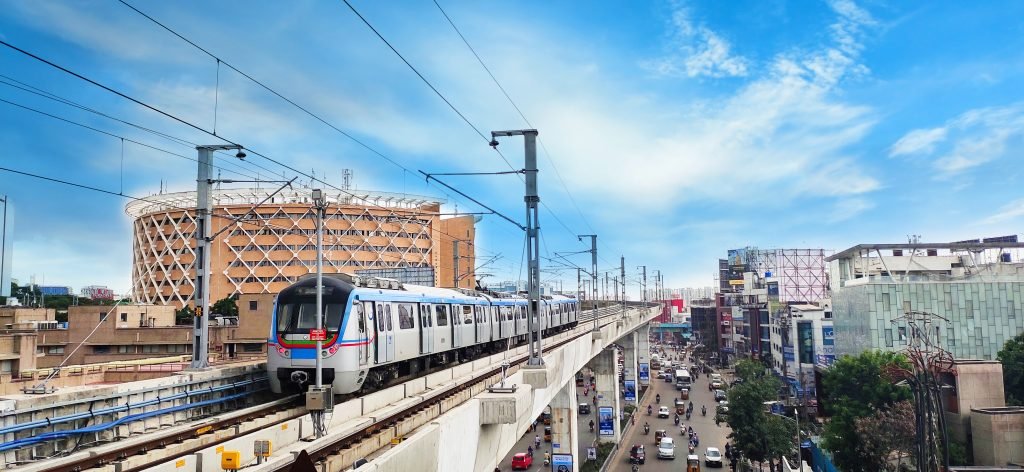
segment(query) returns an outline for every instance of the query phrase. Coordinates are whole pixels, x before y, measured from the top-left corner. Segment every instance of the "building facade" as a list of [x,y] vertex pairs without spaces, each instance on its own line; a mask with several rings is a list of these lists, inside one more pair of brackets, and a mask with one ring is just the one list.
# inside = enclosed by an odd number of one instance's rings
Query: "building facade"
[[[475,218],[468,216],[441,219],[440,212],[442,201],[414,195],[366,192],[355,194],[326,191],[328,205],[323,226],[324,271],[329,273],[352,272],[369,269],[433,269],[435,286],[471,288],[475,286]],[[316,215],[310,188],[299,188],[281,192],[271,197],[271,191],[264,189],[215,190],[212,195],[214,203],[212,231],[215,235],[211,251],[211,301],[234,295],[276,293],[305,274],[316,271]],[[128,204],[125,211],[133,218],[133,297],[139,302],[166,304],[177,306],[193,305],[196,219],[194,191],[158,195]]]
[[828,367],[835,361],[835,341],[832,312],[823,306],[813,305],[782,305],[773,302],[769,309],[770,314],[768,322],[764,327],[769,333],[768,338],[773,369],[788,382],[795,392],[805,391],[808,395],[813,396],[816,388],[814,371],[817,366]]
[[926,319],[933,338],[956,359],[993,359],[1006,341],[1024,331],[1024,265],[1012,262],[1014,258],[1010,251],[1019,251],[1024,245],[1017,243],[969,243],[872,245],[858,245],[829,258],[832,277],[832,295],[837,355],[856,354],[868,349],[899,351],[907,347],[916,326],[922,326]]

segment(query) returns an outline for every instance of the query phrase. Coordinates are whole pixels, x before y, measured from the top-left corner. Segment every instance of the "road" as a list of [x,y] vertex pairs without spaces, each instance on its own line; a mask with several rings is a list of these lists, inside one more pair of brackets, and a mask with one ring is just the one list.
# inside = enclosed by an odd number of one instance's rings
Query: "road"
[[[645,444],[647,461],[640,468],[641,472],[664,472],[685,470],[685,458],[687,454],[687,439],[679,435],[679,428],[674,426],[672,417],[665,419],[657,417],[658,404],[655,403],[655,395],[661,393],[661,404],[672,408],[674,399],[679,397],[679,393],[672,384],[656,377],[650,382],[654,392],[646,395],[641,406],[642,415],[637,418],[638,427],[630,429],[625,435],[618,451],[612,459],[611,472],[630,471],[629,451],[633,444]],[[701,458],[701,470],[709,470],[703,463],[703,452],[705,447],[713,446],[723,450],[730,430],[724,422],[716,427],[714,420],[715,403],[712,394],[708,389],[709,379],[703,377],[695,380],[690,397],[694,404],[694,411],[689,422],[681,421],[694,428],[700,439],[700,447],[695,451]],[[656,459],[657,449],[654,443],[654,432],[658,429],[665,429],[676,442],[676,458],[672,460]],[[650,435],[644,435],[642,425],[646,421],[651,425]],[[648,404],[653,405],[654,413],[651,417],[646,416],[646,408]],[[708,415],[703,418],[700,413],[701,405],[707,405]],[[725,466],[722,471],[730,470]]]

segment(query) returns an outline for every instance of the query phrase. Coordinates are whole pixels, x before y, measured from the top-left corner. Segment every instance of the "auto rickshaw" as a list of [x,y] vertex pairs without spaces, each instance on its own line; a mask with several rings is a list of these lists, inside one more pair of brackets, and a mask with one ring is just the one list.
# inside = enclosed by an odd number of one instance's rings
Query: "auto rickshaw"
[[693,454],[687,455],[686,464],[686,472],[700,472],[701,468],[700,467],[700,461],[699,456]]
[[683,400],[688,400],[690,395],[690,391],[689,387],[683,387],[680,392],[680,398]]
[[658,445],[663,437],[666,437],[666,430],[662,429],[660,429],[655,431],[655,436],[654,434],[655,442],[654,440],[655,445]]
[[552,440],[552,429],[550,426],[546,426],[545,425],[543,438],[545,442],[551,442]]
[[679,415],[684,415],[686,411],[686,402],[682,399],[676,399],[675,401],[675,405],[676,413]]

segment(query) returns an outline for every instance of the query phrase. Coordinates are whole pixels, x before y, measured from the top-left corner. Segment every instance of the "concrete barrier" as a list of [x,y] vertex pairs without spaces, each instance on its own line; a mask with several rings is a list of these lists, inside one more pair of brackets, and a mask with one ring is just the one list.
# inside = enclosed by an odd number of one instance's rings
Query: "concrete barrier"
[[352,419],[362,416],[363,408],[363,398],[355,398],[334,406],[331,420],[331,424],[339,424]]
[[405,396],[411,396],[419,394],[423,392],[427,389],[426,382],[425,378],[421,377],[416,379],[411,380],[404,383],[405,387]]
[[451,381],[453,379],[452,372],[449,368],[432,374],[428,374],[425,378],[426,386],[429,389],[435,388],[439,385],[445,382]]
[[386,406],[397,402],[405,398],[405,389],[403,385],[397,385],[383,390],[362,396],[362,402],[361,415],[367,415]]

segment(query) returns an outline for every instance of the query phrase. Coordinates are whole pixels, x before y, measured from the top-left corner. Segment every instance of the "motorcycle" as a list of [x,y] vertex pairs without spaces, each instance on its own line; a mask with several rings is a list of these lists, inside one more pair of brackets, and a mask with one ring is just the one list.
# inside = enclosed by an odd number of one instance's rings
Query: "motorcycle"
[[651,416],[653,410],[651,406],[648,406],[647,413],[648,416]]
[[660,404],[660,394],[657,394],[656,397],[656,403]]
[[645,424],[644,427],[644,434],[647,435],[649,434],[650,426]]
[[690,420],[691,414],[690,410],[689,412],[688,410],[686,413],[686,419],[687,421]]

